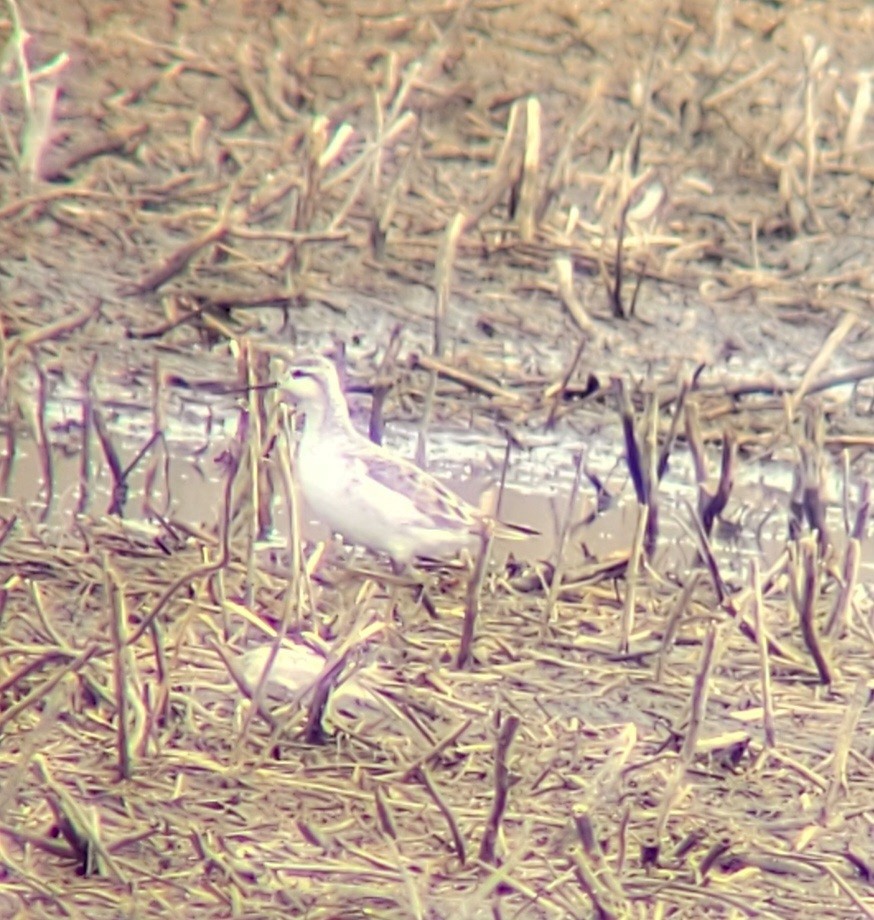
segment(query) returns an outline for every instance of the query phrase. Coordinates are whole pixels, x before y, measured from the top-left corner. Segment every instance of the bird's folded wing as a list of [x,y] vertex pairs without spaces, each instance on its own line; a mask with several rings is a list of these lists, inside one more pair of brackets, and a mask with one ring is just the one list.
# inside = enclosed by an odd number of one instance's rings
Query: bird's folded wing
[[369,479],[395,495],[397,506],[402,508],[406,502],[410,510],[409,522],[421,524],[425,520],[432,527],[454,529],[475,527],[479,521],[454,493],[433,477],[411,462],[397,458],[384,458],[376,452],[357,454],[356,459],[360,466],[356,478]]

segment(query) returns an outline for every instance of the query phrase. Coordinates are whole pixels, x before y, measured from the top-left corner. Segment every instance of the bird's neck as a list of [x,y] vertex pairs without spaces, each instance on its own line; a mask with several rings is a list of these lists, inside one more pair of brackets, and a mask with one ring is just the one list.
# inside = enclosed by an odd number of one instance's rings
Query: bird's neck
[[323,400],[315,400],[306,407],[306,421],[303,432],[303,437],[315,437],[323,439],[333,436],[353,436],[357,433],[351,421],[347,403],[341,390],[337,387],[331,389]]

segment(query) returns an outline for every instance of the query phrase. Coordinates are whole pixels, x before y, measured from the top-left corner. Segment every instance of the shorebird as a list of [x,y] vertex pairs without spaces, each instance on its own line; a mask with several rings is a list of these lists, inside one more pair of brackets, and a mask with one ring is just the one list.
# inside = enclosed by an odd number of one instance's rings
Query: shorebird
[[417,558],[445,560],[481,541],[489,531],[500,538],[521,539],[537,532],[524,527],[500,522],[463,500],[429,473],[366,438],[354,428],[334,364],[321,356],[299,359],[280,384],[281,393],[305,413],[295,469],[299,490],[313,514],[349,543],[387,554],[397,566],[404,568]]

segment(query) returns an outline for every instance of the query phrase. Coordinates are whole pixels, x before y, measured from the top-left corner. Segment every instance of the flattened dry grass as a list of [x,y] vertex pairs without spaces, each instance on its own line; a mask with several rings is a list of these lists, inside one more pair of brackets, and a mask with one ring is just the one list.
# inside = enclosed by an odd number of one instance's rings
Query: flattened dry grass
[[[36,915],[113,915],[185,910],[193,915],[410,916],[605,916],[792,916],[816,908],[838,918],[869,913],[870,804],[874,783],[870,762],[870,635],[856,622],[828,648],[838,679],[822,688],[782,590],[766,589],[762,618],[780,653],[769,658],[771,739],[764,730],[762,651],[717,604],[705,580],[684,594],[653,574],[640,575],[637,622],[626,653],[618,650],[624,588],[603,580],[564,594],[547,621],[543,595],[521,592],[509,576],[494,574],[484,597],[471,669],[452,667],[463,615],[464,585],[445,580],[436,622],[413,603],[406,588],[386,589],[328,566],[315,587],[317,610],[299,610],[304,634],[329,646],[357,633],[368,636],[350,654],[347,674],[359,667],[374,700],[331,715],[323,744],[306,743],[307,698],[284,709],[265,701],[276,721],[244,718],[250,704],[233,685],[221,658],[270,641],[289,581],[260,567],[247,587],[247,566],[235,560],[213,575],[190,577],[217,548],[190,537],[170,549],[110,523],[83,522],[80,533],[49,553],[38,534],[18,528],[1,548],[6,572],[2,626],[2,826],[7,873],[0,894],[10,912],[25,902]],[[122,604],[129,641],[173,581],[181,585],[158,619],[129,646],[116,645],[111,621]],[[246,608],[237,600],[249,586],[255,600]],[[112,558],[111,584],[101,561]]]
[[[149,498],[160,495],[169,389],[242,389],[263,378],[264,340],[360,337],[385,357],[373,388],[379,407],[393,384],[395,414],[501,422],[514,436],[613,412],[642,512],[623,556],[584,567],[515,564],[486,578],[469,651],[459,650],[470,603],[463,578],[444,572],[432,619],[389,573],[356,574],[343,559],[324,561],[310,584],[296,542],[278,560],[255,546],[269,496],[288,476],[256,477],[271,429],[251,390],[222,504],[228,539],[169,520],[154,528],[79,515],[59,531],[3,497],[0,537],[0,914],[33,916],[346,917],[873,917],[871,601],[859,569],[868,539],[868,495],[848,488],[870,471],[870,271],[868,264],[872,19],[864,4],[656,4],[642,17],[639,4],[491,3],[380,3],[352,10],[306,1],[241,17],[240,4],[176,5],[143,18],[121,4],[97,30],[87,4],[8,5],[8,80],[0,88],[3,134],[0,493],[6,495],[22,432],[31,433],[47,518],[60,488],[53,461],[72,444],[81,462],[79,510],[87,509],[98,450],[112,473],[119,508],[130,468],[144,461]],[[728,579],[710,545],[710,526],[732,484],[774,456],[794,458],[793,533],[771,569]],[[325,656],[341,681],[355,673],[372,696],[322,710],[314,692],[251,702],[228,672],[241,653],[275,642],[277,630]],[[647,551],[659,533],[660,463],[683,437],[695,456],[698,499],[676,557],[696,560],[678,571]],[[820,466],[843,450],[845,527],[833,542],[803,532],[826,522]],[[117,455],[111,418],[140,408],[153,418],[127,463]],[[78,385],[80,417],[52,415],[60,378]],[[720,474],[706,467],[705,444],[724,445]],[[739,370],[726,356],[760,352],[756,367]],[[676,370],[699,360],[722,368],[711,375]]]

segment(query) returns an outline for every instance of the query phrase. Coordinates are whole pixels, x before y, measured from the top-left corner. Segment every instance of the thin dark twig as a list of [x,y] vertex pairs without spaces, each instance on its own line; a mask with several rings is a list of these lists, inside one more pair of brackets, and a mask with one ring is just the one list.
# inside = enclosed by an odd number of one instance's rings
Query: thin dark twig
[[519,718],[513,715],[506,718],[500,728],[495,747],[494,782],[494,797],[478,857],[484,863],[495,864],[495,845],[506,808],[510,785],[510,775],[507,760],[511,744],[519,725]]

